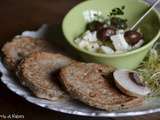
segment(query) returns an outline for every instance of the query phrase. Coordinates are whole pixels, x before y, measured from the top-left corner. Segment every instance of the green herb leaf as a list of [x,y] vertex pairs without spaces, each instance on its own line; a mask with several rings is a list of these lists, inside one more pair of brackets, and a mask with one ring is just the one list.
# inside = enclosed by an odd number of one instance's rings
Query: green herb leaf
[[125,8],[124,4],[121,8],[123,11]]
[[122,8],[116,8],[112,9],[112,12],[110,12],[110,16],[123,15],[124,15],[124,12],[125,6],[120,7]]

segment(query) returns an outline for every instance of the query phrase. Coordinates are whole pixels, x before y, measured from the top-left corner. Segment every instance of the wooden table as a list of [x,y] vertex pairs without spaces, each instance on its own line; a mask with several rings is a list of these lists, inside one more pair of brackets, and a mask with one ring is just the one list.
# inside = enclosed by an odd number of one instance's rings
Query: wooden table
[[[65,14],[66,14],[68,10],[81,1],[82,0],[4,0],[0,2],[0,42],[3,43],[7,40],[10,40],[13,36],[18,34],[27,29],[34,29],[38,27],[42,24],[45,23],[54,25],[59,24],[61,24],[62,19]],[[28,120],[86,120],[108,120],[105,118],[90,118],[68,115],[44,109],[32,104],[27,102],[22,98],[16,95],[10,91],[1,83],[0,84],[0,116],[3,115],[15,114],[24,115],[25,119]],[[137,117],[123,118],[107,118],[110,120],[150,120],[148,119],[156,120],[160,120],[159,114],[155,114]]]

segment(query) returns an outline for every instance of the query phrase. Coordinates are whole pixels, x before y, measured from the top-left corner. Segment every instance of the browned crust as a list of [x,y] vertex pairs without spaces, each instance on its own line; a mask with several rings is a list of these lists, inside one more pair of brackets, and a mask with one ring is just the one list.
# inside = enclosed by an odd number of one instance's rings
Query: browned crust
[[[32,54],[24,60],[22,61],[18,67],[18,75],[22,84],[27,87],[32,91],[35,96],[46,99],[51,100],[67,99],[70,98],[66,94],[59,86],[57,82],[57,76],[54,75],[51,79],[50,74],[50,73],[55,72],[61,68],[62,67],[71,63],[72,61],[71,59],[67,57],[60,54],[55,54],[42,52],[38,52]],[[62,64],[58,62],[60,61],[60,59],[67,62],[66,63],[62,63],[63,64],[61,65],[56,65],[58,64]],[[46,68],[45,70],[42,68]],[[54,62],[58,61],[57,62],[57,63]],[[42,64],[43,62],[43,66]],[[54,68],[55,67],[57,68]]]
[[[78,88],[78,90],[75,86],[75,85],[70,83],[70,79],[65,75],[69,74],[68,69],[70,67],[77,66],[77,64],[83,64],[81,63],[75,63],[71,65],[64,68],[60,71],[61,82],[62,82],[66,89],[73,97],[74,98],[79,100],[84,103],[97,108],[103,109],[109,111],[124,109],[129,108],[142,104],[142,103],[144,99],[142,98],[138,98],[132,97],[125,95],[124,94],[122,98],[115,95],[117,95],[117,93],[114,94],[114,97],[113,96],[109,96],[107,97],[112,97],[114,98],[109,101],[112,103],[113,100],[114,102],[114,99],[118,99],[115,97],[118,97],[119,99],[123,99],[123,98],[127,100],[126,101],[122,103],[113,104],[109,104],[109,103],[110,102],[106,103],[105,104],[103,99],[99,99],[98,96],[96,99],[92,99],[92,97],[87,95],[88,94],[84,94],[85,90],[81,90],[82,89],[84,89],[82,85],[82,88]],[[112,71],[114,69],[112,69],[107,66],[109,70],[108,73]],[[92,87],[96,87],[96,83],[95,85]],[[105,89],[111,89],[106,87]],[[90,83],[87,84],[92,84],[90,80]],[[93,93],[95,92],[96,94],[96,91],[93,91]],[[86,66],[88,65],[86,64],[85,64]],[[119,92],[118,95],[120,95]],[[93,96],[94,98],[94,93]],[[75,80],[77,80],[76,78]],[[82,91],[83,91],[84,91],[83,93]],[[93,71],[94,73],[94,70]]]
[[9,68],[11,70],[15,71],[16,67],[20,60],[34,52],[44,51],[49,52],[53,51],[52,50],[52,49],[48,42],[44,40],[40,40],[33,38],[29,37],[25,37],[17,36],[19,37],[15,37],[12,41],[8,42],[3,46],[2,51],[4,55],[4,61],[6,64],[7,68]]

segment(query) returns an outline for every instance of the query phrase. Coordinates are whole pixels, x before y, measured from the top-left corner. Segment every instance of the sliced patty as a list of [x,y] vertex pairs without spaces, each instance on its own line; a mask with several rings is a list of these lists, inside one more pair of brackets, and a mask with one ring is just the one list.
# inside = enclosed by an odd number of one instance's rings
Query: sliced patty
[[127,108],[141,104],[144,100],[142,98],[138,98],[132,97],[125,95],[118,90],[115,86],[113,81],[111,77],[107,77],[114,71],[114,68],[110,66],[103,65],[91,63],[88,64],[84,63],[74,63],[64,68],[60,71],[60,73],[61,81],[65,87],[66,89],[74,98],[79,100],[89,105],[97,108],[104,109],[109,111],[123,109],[123,108]]
[[61,68],[71,63],[72,61],[71,59],[67,57],[60,54],[56,54],[41,52],[39,53],[34,53],[21,62],[19,66],[18,67],[18,75],[22,84],[30,89],[33,93],[35,95],[38,97],[50,100],[55,100],[63,98],[67,96],[60,87],[58,82],[57,73],[59,70]]
[[51,46],[47,41],[43,40],[36,39],[29,37],[23,37],[19,36],[21,37],[15,37],[12,41],[7,43],[3,46],[2,51],[4,55],[4,61],[9,69],[11,70],[15,70],[15,69],[17,65],[20,61],[20,60],[29,55],[32,53],[41,51],[48,52],[53,52],[53,50]]

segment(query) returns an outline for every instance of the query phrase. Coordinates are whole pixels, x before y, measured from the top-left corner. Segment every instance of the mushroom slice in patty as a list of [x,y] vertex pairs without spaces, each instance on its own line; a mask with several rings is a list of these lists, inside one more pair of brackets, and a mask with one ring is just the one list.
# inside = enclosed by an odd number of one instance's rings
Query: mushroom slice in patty
[[139,75],[135,71],[125,70],[116,70],[113,74],[115,81],[117,87],[124,93],[130,96],[135,96],[138,97],[136,96],[140,97],[138,96],[144,96],[148,95],[151,91],[142,81]]

